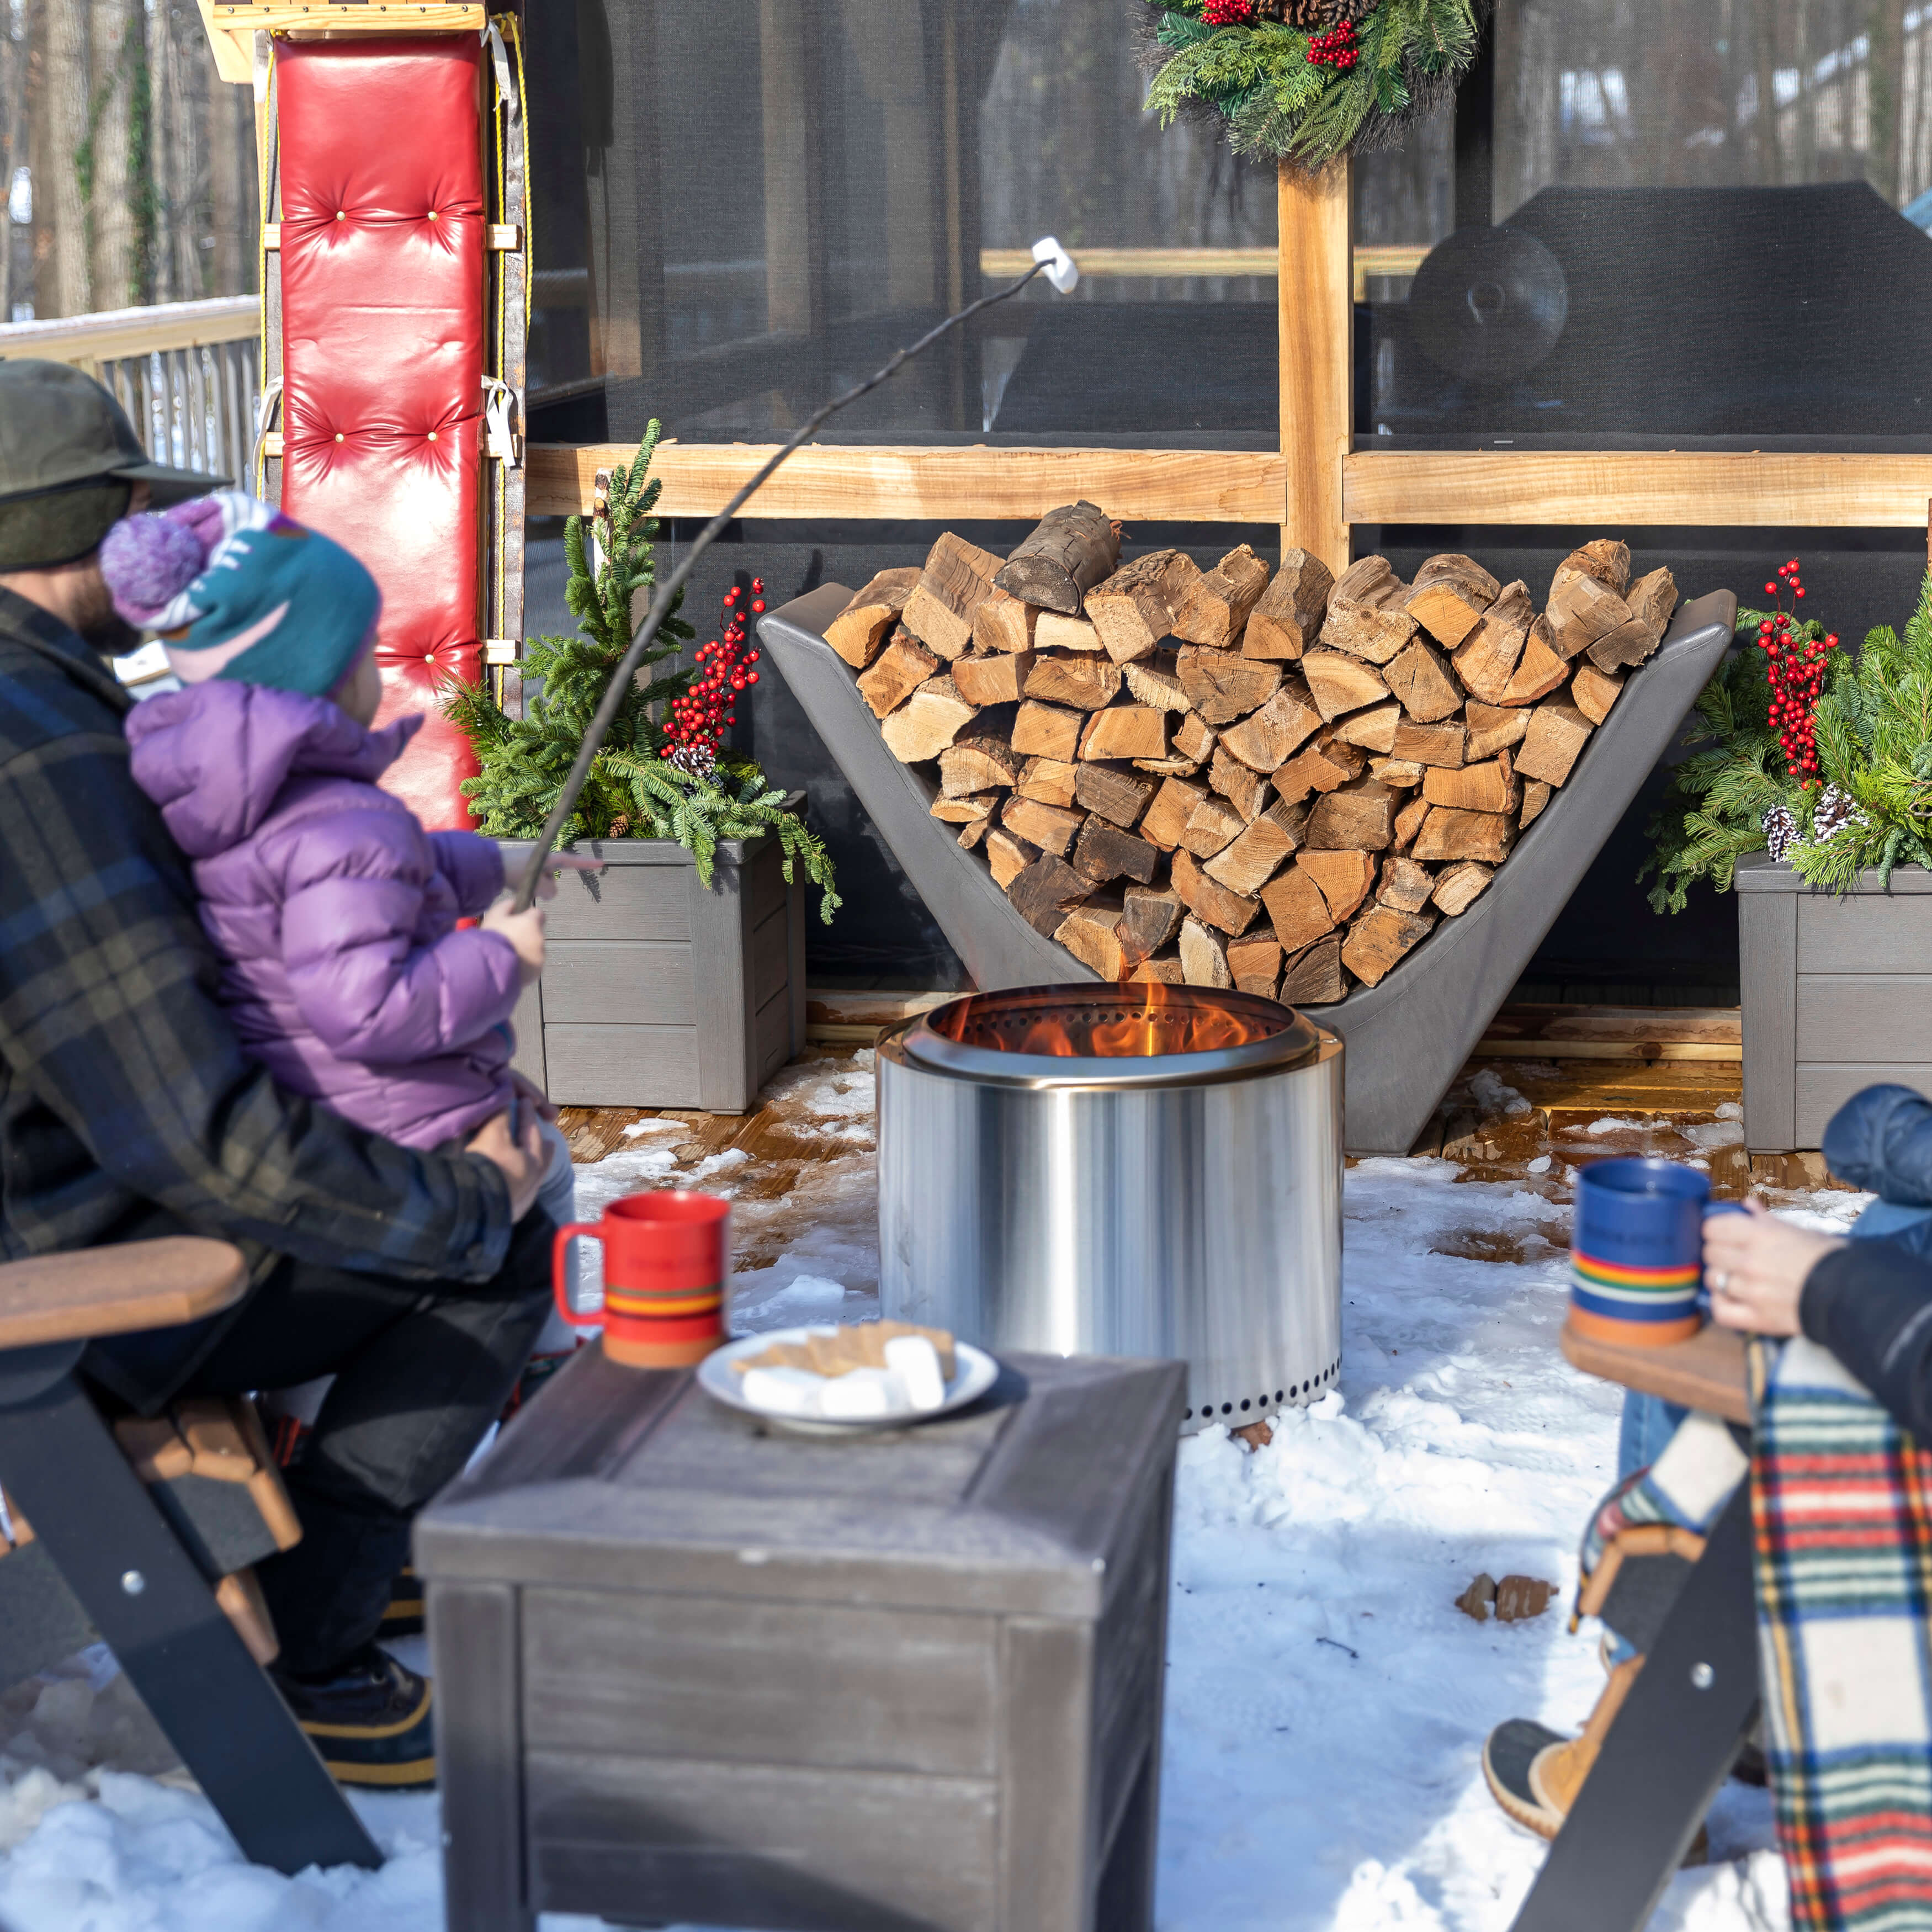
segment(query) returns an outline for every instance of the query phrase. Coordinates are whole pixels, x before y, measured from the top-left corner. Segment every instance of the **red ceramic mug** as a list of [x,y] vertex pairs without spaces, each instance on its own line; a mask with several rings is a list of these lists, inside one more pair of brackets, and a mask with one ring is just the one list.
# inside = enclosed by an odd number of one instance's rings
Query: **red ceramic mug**
[[[724,1318],[729,1276],[730,1204],[724,1198],[694,1191],[659,1191],[626,1196],[609,1204],[599,1223],[566,1225],[557,1231],[554,1246],[554,1293],[563,1318],[578,1326],[602,1325],[606,1356],[625,1365],[654,1369],[684,1366],[700,1361],[726,1340]],[[604,1247],[604,1304],[601,1310],[580,1315],[569,1306],[565,1274],[568,1242],[577,1238],[597,1238]]]

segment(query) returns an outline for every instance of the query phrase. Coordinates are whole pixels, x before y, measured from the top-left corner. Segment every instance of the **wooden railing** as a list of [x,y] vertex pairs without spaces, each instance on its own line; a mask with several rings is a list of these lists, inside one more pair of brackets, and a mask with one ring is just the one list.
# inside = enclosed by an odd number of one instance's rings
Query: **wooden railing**
[[154,458],[247,486],[255,409],[260,392],[259,297],[248,296],[122,310],[62,319],[0,325],[0,358],[39,358],[81,367],[110,389],[123,406]]

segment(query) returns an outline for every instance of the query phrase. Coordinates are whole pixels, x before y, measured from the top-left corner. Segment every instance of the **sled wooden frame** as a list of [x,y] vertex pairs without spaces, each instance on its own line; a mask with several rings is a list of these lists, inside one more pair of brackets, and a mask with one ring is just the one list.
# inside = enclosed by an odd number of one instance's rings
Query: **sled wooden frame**
[[[0,1479],[56,1569],[248,1858],[292,1875],[312,1864],[378,1866],[381,1856],[298,1724],[220,1606],[211,1584],[128,1462],[76,1373],[88,1339],[200,1320],[233,1305],[248,1285],[241,1253],[223,1241],[177,1237],[0,1265]],[[26,1560],[17,1549],[4,1562]]]
[[[1346,1041],[1345,1136],[1351,1153],[1406,1154],[1675,732],[1732,640],[1736,602],[1730,592],[1714,592],[1682,607],[1658,653],[1633,676],[1571,775],[1469,911],[1446,920],[1376,988],[1359,987],[1342,1002],[1311,1011]],[[824,642],[822,633],[853,593],[829,584],[759,620],[760,640],[932,916],[982,990],[1096,979],[1090,968],[1028,924],[994,881],[983,859],[958,847],[956,829],[932,817],[932,781],[893,757],[857,688],[855,674]]]

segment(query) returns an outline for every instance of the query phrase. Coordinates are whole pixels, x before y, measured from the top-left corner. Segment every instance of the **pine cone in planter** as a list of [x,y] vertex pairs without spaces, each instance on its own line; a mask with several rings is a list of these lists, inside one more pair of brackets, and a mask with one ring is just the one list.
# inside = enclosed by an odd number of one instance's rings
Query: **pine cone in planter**
[[1814,812],[1813,841],[1822,844],[1848,826],[1862,825],[1868,822],[1865,815],[1849,795],[1834,784],[1826,785]]
[[1766,838],[1767,854],[1775,862],[1784,861],[1798,835],[1796,818],[1788,808],[1779,805],[1767,810],[1760,823]]
[[1358,27],[1376,3],[1376,0],[1256,0],[1256,20],[1282,22],[1311,34],[1328,31],[1345,20]]

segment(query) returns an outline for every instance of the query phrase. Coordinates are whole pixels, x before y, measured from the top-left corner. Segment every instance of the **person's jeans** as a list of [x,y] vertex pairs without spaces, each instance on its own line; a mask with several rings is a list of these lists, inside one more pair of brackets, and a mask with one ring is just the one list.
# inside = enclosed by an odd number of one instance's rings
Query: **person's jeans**
[[285,1260],[250,1298],[238,1318],[181,1392],[184,1395],[238,1394],[334,1376],[303,1452],[286,1481],[304,1533],[299,1544],[256,1566],[283,1647],[277,1668],[297,1676],[327,1673],[372,1640],[388,1604],[392,1580],[407,1559],[410,1527],[416,1513],[460,1472],[505,1405],[550,1305],[549,1274],[553,1222],[540,1205],[516,1226],[502,1268],[490,1283],[460,1286],[409,1281]]

